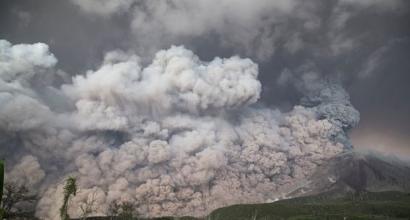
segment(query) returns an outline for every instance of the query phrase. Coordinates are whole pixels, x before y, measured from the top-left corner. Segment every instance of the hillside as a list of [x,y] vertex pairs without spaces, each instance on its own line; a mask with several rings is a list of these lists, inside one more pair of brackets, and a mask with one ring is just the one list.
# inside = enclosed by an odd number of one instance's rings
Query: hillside
[[367,153],[348,152],[333,158],[322,165],[315,172],[309,179],[306,184],[300,187],[296,190],[288,194],[287,197],[292,198],[296,197],[314,195],[326,193],[329,196],[337,197],[344,196],[348,193],[369,192],[398,191],[403,192],[410,192],[410,165],[406,162],[401,161],[396,158],[390,158],[375,154]]
[[408,219],[410,216],[410,194],[395,192],[385,192],[369,193],[352,194],[348,194],[344,197],[334,199],[325,194],[318,195],[279,201],[271,204],[239,205],[218,209],[211,213],[210,219],[230,220],[231,219],[239,220],[252,219],[343,219],[370,219],[387,219],[385,218]]

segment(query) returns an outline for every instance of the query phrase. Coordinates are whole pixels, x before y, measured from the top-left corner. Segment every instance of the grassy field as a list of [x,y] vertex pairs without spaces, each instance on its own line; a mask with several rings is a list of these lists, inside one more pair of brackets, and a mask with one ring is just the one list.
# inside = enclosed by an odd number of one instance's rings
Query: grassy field
[[210,215],[208,219],[217,220],[225,220],[232,219],[239,220],[258,219],[262,220],[286,219],[297,220],[306,219],[410,219],[410,194],[395,192],[381,192],[379,193],[366,193],[346,195],[345,197],[335,199],[326,195],[322,195],[290,199],[268,204],[236,205],[215,210]]

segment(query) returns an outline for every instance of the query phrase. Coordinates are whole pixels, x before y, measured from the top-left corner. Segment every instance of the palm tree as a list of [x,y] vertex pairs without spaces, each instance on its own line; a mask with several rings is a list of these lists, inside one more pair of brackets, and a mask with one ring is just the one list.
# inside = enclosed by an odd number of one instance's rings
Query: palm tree
[[75,196],[77,192],[76,178],[72,177],[68,177],[65,184],[64,189],[64,195],[63,204],[61,208],[60,209],[60,214],[61,220],[69,220],[70,218],[67,212],[68,208],[68,203],[71,196]]

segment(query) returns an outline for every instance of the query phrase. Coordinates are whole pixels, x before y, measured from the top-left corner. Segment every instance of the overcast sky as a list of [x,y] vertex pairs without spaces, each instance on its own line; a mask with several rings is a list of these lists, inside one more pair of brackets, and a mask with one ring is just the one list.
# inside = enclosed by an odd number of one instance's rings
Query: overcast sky
[[301,69],[313,72],[320,78],[336,78],[341,81],[350,94],[352,102],[362,115],[359,126],[353,130],[351,136],[355,146],[410,154],[410,85],[410,13],[408,1],[351,0],[277,1],[258,1],[238,4],[234,1],[200,1],[196,4],[190,3],[181,8],[178,3],[153,5],[145,2],[126,0],[115,3],[107,1],[47,0],[1,0],[0,5],[0,39],[6,39],[14,44],[43,42],[49,45],[51,51],[58,59],[58,67],[71,75],[82,74],[87,70],[99,65],[105,52],[114,49],[132,50],[143,57],[150,57],[156,50],[166,48],[173,44],[186,46],[206,61],[216,56],[227,57],[235,54],[250,58],[259,65],[260,71],[259,78],[263,87],[261,101],[267,105],[284,109],[289,108],[298,102],[303,92],[298,89],[296,84],[282,82],[290,71],[293,78],[302,78]]

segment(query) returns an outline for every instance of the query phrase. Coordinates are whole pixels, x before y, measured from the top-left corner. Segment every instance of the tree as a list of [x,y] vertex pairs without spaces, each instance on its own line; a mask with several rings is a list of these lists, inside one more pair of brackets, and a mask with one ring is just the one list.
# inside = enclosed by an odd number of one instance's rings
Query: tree
[[120,205],[117,201],[113,201],[109,204],[108,211],[108,215],[112,217],[115,217],[119,215],[120,211]]
[[24,185],[18,185],[17,183],[7,182],[4,185],[4,191],[3,195],[1,208],[3,211],[3,217],[8,216],[30,216],[34,214],[27,210],[27,204],[31,204],[34,209],[34,205],[37,199],[36,195],[29,192],[28,188]]
[[36,194],[29,191],[26,185],[4,180],[4,161],[0,161],[0,219],[7,218],[17,217],[30,218],[34,218],[34,212],[36,202],[38,198]]
[[127,201],[125,201],[121,203],[121,212],[119,214],[120,219],[133,219],[134,215],[135,205],[134,203]]
[[135,209],[136,204],[130,201],[124,201],[120,202],[114,201],[110,203],[108,210],[108,215],[110,215],[112,217],[117,217],[120,219],[134,219],[134,216],[136,216]]
[[91,195],[91,197],[89,196],[83,201],[81,202],[80,207],[80,208],[82,212],[81,218],[84,219],[86,219],[91,213],[95,211],[94,202],[95,204],[96,198],[96,190],[94,190]]
[[65,184],[64,189],[64,193],[63,204],[61,208],[60,209],[60,214],[61,220],[69,220],[70,218],[67,211],[68,211],[68,203],[71,196],[75,196],[77,192],[76,178],[72,177],[68,177]]

